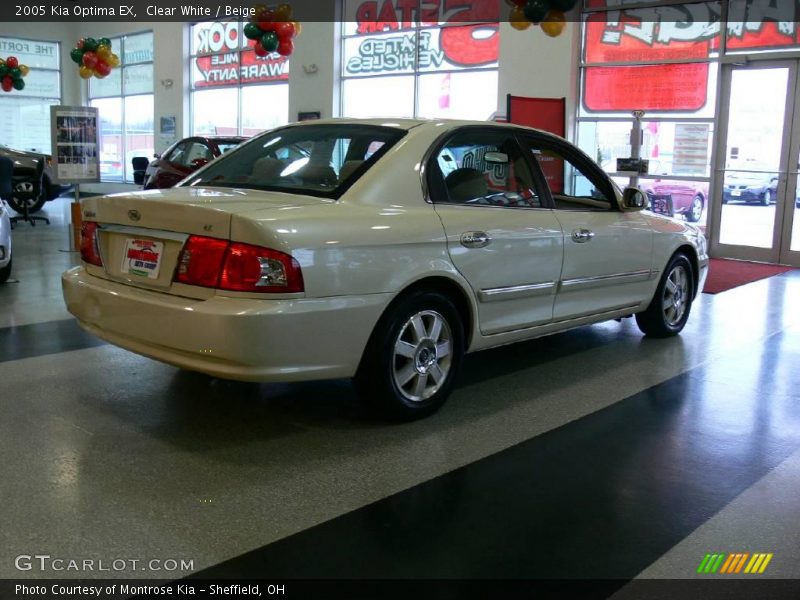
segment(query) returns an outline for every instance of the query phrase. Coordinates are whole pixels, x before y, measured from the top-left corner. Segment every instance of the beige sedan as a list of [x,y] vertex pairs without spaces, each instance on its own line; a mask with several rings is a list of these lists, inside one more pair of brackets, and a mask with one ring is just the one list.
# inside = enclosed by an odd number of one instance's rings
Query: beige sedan
[[570,143],[544,132],[509,125],[450,121],[328,121],[296,124],[262,134],[187,178],[177,188],[93,198],[83,201],[82,265],[63,274],[65,304],[85,329],[118,346],[173,365],[219,377],[249,381],[286,381],[354,377],[358,391],[396,419],[420,418],[440,408],[452,390],[465,353],[633,314],[645,334],[668,337],[681,331],[705,279],[708,262],[705,239],[695,226],[646,212],[643,192],[631,188],[622,193],[594,162]]

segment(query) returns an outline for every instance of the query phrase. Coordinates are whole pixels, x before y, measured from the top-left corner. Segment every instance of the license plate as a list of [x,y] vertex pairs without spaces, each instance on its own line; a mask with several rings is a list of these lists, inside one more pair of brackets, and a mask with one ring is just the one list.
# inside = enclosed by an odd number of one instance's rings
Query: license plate
[[735,197],[740,197],[741,195],[741,190],[732,190],[731,195]]
[[163,242],[148,240],[127,238],[123,258],[122,273],[135,275],[141,277],[145,277],[149,279],[157,279],[159,275],[160,265],[163,252]]

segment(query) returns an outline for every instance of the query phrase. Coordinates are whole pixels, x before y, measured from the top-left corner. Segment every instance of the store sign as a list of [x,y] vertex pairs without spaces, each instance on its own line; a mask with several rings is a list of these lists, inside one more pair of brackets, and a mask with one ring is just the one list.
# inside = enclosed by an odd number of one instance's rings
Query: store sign
[[673,174],[705,176],[709,162],[710,127],[709,123],[677,123],[675,127],[673,163]]
[[[612,11],[590,15],[585,28],[585,61],[589,63],[626,62],[635,63],[664,60],[706,59],[720,48],[721,16],[721,3],[714,2]],[[590,111],[626,111],[634,109],[668,111],[696,111],[707,104],[708,65],[695,64],[651,67],[647,73],[644,67],[588,67],[585,71],[585,108]],[[733,0],[730,5],[727,28],[727,51],[799,48],[800,44],[795,2],[777,3],[768,0]],[[600,0],[586,4],[590,6],[625,6],[625,0]],[[648,86],[642,86],[641,81],[648,81]]]
[[263,57],[258,57],[248,44],[248,40],[241,34],[239,23],[211,23],[193,28],[193,50],[198,56],[194,60],[195,67],[194,88],[204,88],[231,85],[255,83],[269,83],[289,80],[289,59],[276,53]]
[[[345,73],[352,76],[401,72],[428,71],[494,66],[499,58],[499,29],[497,23],[499,12],[499,0],[482,0],[464,1],[444,0],[421,3],[407,0],[362,1],[347,3],[348,23],[345,34],[358,36],[345,41]],[[485,24],[444,27],[439,29],[442,24],[489,21]],[[431,28],[414,31],[417,26]]]

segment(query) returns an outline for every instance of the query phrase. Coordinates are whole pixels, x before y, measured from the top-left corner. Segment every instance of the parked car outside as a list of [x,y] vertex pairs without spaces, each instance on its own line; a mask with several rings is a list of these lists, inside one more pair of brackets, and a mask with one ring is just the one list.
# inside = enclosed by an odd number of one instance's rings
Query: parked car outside
[[[30,151],[16,150],[0,144],[0,155],[10,158],[14,163],[13,186],[13,196],[8,199],[8,203],[13,210],[21,215],[24,211],[24,207],[27,203],[29,213],[34,213],[40,211],[46,202],[55,199],[61,194],[70,189],[71,186],[57,184],[51,156],[44,154]],[[41,185],[37,180],[37,167],[40,160],[45,162]]]
[[[777,187],[778,175],[773,172],[754,172],[729,170],[725,176],[722,199],[723,204],[733,201],[756,202],[766,206],[775,201]],[[750,165],[746,169],[755,169],[759,167]],[[766,171],[769,167],[761,167]]]
[[0,283],[5,283],[10,277],[12,269],[12,255],[11,234],[10,211],[9,207],[5,200],[0,199]]
[[172,187],[187,176],[201,167],[239,145],[247,138],[243,137],[213,137],[195,136],[180,140],[172,145],[160,155],[156,155],[155,159],[146,168],[143,189],[160,189]]
[[[696,226],[644,211],[647,196],[639,189],[620,190],[586,154],[553,134],[514,125],[464,121],[380,120],[330,120],[295,124],[261,134],[196,172],[176,187],[84,200],[80,265],[62,276],[65,304],[85,329],[116,345],[170,364],[224,378],[248,381],[292,381],[353,377],[358,393],[398,420],[420,418],[438,409],[452,391],[464,354],[584,325],[633,315],[644,334],[661,337],[679,334],[688,319],[692,302],[704,285],[708,261],[705,238]],[[294,148],[304,148],[308,156],[292,157]]]

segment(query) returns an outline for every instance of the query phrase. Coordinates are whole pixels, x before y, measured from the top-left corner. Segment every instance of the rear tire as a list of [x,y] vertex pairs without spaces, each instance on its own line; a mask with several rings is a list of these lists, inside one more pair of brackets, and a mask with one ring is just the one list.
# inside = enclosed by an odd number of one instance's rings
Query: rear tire
[[702,197],[700,195],[696,195],[693,199],[690,207],[686,215],[687,221],[692,222],[698,222],[702,216],[703,206],[704,205]]
[[[33,214],[40,211],[47,200],[43,185],[37,192],[34,183],[27,181],[22,181],[16,185],[11,197],[7,201],[11,208],[20,215],[24,215],[24,205],[28,204],[28,213]],[[30,191],[27,190],[30,186]]]
[[457,309],[447,297],[439,293],[421,291],[400,299],[378,322],[368,343],[355,380],[356,389],[360,397],[368,401],[390,420],[409,421],[425,417],[437,411],[444,403],[452,391],[464,354],[464,327]]
[[645,311],[636,315],[637,325],[646,336],[660,338],[673,336],[677,334],[684,328],[690,313],[694,292],[693,266],[684,254],[679,253],[673,256],[663,274],[652,301]]
[[4,283],[8,281],[11,275],[12,268],[13,256],[10,259],[8,264],[4,267],[0,269],[0,283]]
[[769,206],[770,204],[770,198],[771,198],[769,190],[765,190],[761,197],[760,202],[763,206]]

